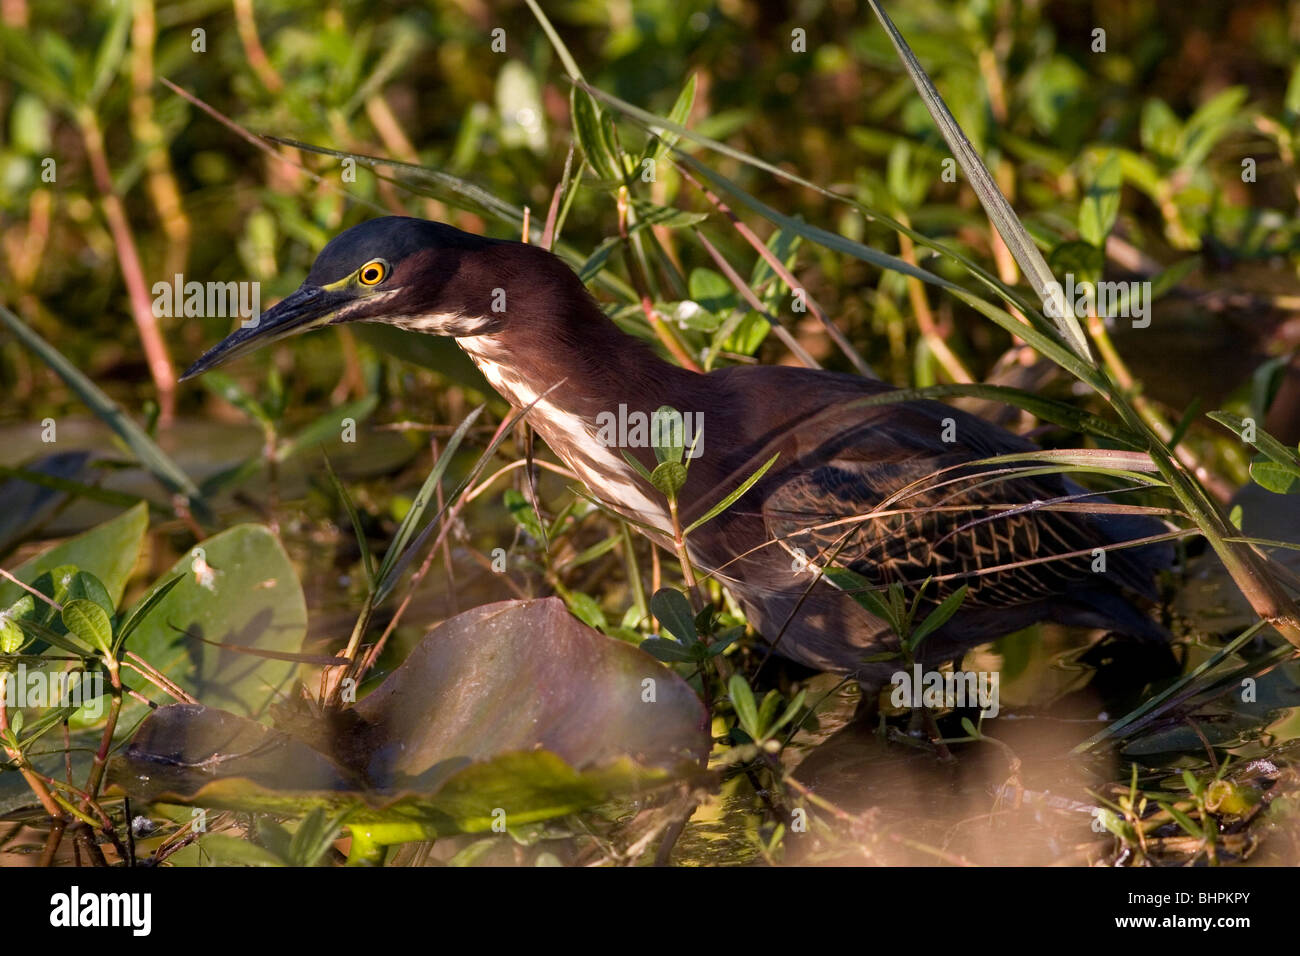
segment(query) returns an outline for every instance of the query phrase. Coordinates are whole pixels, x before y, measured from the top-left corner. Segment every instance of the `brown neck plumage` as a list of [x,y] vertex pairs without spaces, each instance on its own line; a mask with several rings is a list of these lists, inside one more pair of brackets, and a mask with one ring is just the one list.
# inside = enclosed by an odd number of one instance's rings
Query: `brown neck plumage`
[[[492,289],[502,320],[500,328],[492,333],[458,339],[492,384],[519,408],[546,392],[549,403],[565,413],[587,421],[624,403],[633,408],[651,410],[680,396],[690,396],[702,385],[702,377],[661,360],[648,345],[619,329],[601,310],[574,273],[561,260],[539,248],[512,244],[487,250],[456,277],[468,287]],[[492,281],[487,281],[479,270],[491,270]]]

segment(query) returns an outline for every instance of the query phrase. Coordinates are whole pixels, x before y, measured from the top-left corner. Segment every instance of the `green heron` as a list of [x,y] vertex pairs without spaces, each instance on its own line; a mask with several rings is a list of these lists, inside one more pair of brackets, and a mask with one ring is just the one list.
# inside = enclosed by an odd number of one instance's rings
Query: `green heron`
[[[654,448],[613,448],[604,429],[612,413],[651,415],[663,405],[703,419],[702,453],[692,460],[679,498],[686,523],[723,498],[776,453],[776,464],[726,511],[688,536],[691,562],[719,577],[778,653],[818,669],[853,674],[867,686],[882,686],[897,665],[879,662],[883,652],[897,648],[897,635],[843,591],[806,573],[798,554],[815,565],[832,558],[875,584],[939,582],[922,593],[922,607],[934,605],[963,582],[970,587],[960,610],[922,644],[921,662],[942,663],[985,641],[1043,620],[1114,630],[1139,639],[1160,639],[1165,631],[1130,602],[1130,595],[1155,598],[1154,574],[1173,554],[1167,544],[1114,545],[1164,533],[1168,529],[1152,518],[1038,507],[1081,494],[1081,489],[1056,475],[991,479],[980,459],[1035,450],[1036,445],[971,415],[930,400],[863,407],[862,399],[893,390],[879,381],[819,369],[738,365],[700,374],[663,361],[647,344],[615,327],[564,261],[536,245],[478,237],[437,222],[384,216],[351,228],[327,243],[300,288],[262,315],[258,325],[237,330],[201,357],[184,376],[191,377],[252,348],[313,327],[365,320],[456,339],[492,385],[516,408],[529,408],[528,422],[604,504],[622,515],[667,534],[671,522],[663,500],[623,457],[624,450],[653,469]],[[1105,552],[1104,571],[1098,574],[1095,548]]]

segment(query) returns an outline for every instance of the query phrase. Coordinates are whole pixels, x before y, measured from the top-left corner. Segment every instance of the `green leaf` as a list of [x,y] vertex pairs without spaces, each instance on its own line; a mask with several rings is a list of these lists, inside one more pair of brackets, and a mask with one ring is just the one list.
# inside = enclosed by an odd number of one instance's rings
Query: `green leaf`
[[113,654],[117,654],[132,634],[146,618],[153,608],[175,587],[186,578],[182,575],[177,575],[156,585],[141,603],[134,608],[126,618],[119,631],[114,643]]
[[867,579],[849,569],[837,566],[826,566],[821,573],[822,577],[833,586],[849,594],[852,599],[874,616],[889,624],[894,631],[901,636],[902,622],[896,619],[892,608],[878,593]]
[[376,394],[369,394],[360,399],[342,405],[326,413],[314,420],[297,433],[289,440],[281,444],[276,451],[276,460],[282,463],[303,450],[317,446],[340,435],[343,421],[347,418],[359,423],[369,417],[377,406],[379,399]]
[[1083,240],[1071,240],[1059,244],[1052,252],[1049,258],[1050,267],[1059,275],[1074,274],[1076,281],[1076,287],[1083,282],[1094,283],[1100,279],[1105,265],[1104,251],[1099,247]]
[[622,456],[633,468],[637,473],[647,481],[653,483],[652,473],[644,467],[638,459],[625,449],[621,451]]
[[[277,537],[262,525],[242,524],[201,541],[201,555],[184,554],[128,612],[123,632],[130,628],[131,650],[195,697],[243,715],[266,717],[265,707],[297,672],[298,663],[256,656],[216,644],[287,654],[300,653],[308,625],[305,601],[294,566]],[[131,673],[131,686],[154,701],[170,702],[168,695]]]
[[[71,565],[92,575],[103,584],[113,607],[120,601],[128,579],[138,560],[148,522],[148,512],[145,504],[141,503],[92,529],[61,543],[19,566],[11,572],[18,580],[30,585],[42,574],[64,565]],[[0,582],[0,606],[9,606],[24,593],[20,587],[6,580]]]
[[910,636],[908,641],[910,649],[915,651],[926,637],[941,627],[957,612],[965,598],[969,586],[962,585],[939,604],[914,631]]
[[1300,469],[1272,461],[1257,458],[1251,462],[1249,470],[1252,480],[1268,491],[1277,494],[1300,494]]
[[225,373],[215,370],[204,374],[199,383],[214,395],[237,408],[266,430],[274,430],[274,421],[262,404],[245,390],[237,381]]
[[557,564],[557,570],[576,568],[600,557],[612,550],[621,540],[621,536],[616,533],[586,548],[571,558]]
[[762,738],[758,724],[758,713],[752,691],[744,676],[740,674],[733,674],[728,682],[728,694],[736,713],[741,728],[756,742]]
[[775,462],[779,456],[779,452],[774,455],[735,489],[711,508],[701,517],[692,523],[684,530],[688,534],[709,521],[727,509],[757,482]]
[[1171,108],[1160,99],[1152,98],[1144,103],[1140,119],[1140,140],[1143,148],[1165,159],[1176,159],[1179,144],[1182,134],[1182,124]]
[[1161,801],[1156,801],[1158,806],[1170,814],[1183,830],[1196,839],[1201,840],[1205,838],[1204,830],[1183,811],[1172,804]]
[[795,718],[803,707],[807,695],[807,690],[800,690],[777,720],[767,728],[767,734],[774,734]]
[[588,164],[600,179],[622,182],[625,174],[616,152],[606,136],[604,114],[587,91],[575,86],[571,89],[570,100],[575,136]]
[[708,646],[708,657],[715,657],[721,654],[744,635],[746,630],[745,625],[740,625],[721,632]]
[[668,462],[681,463],[683,457],[685,429],[681,413],[671,406],[663,405],[656,409],[651,418],[651,436],[658,439],[653,448],[658,462],[663,463]]
[[[671,207],[662,206],[634,197],[631,204],[637,215],[637,224],[643,228],[649,226],[660,226],[670,229],[688,228],[708,219],[709,215],[705,213],[694,213]],[[634,230],[629,230],[630,236]]]
[[685,647],[677,641],[655,636],[644,639],[639,645],[640,649],[657,659],[666,663],[688,663],[696,661],[691,648]]
[[[695,100],[698,74],[693,72],[682,89],[668,115],[668,119],[675,124],[684,125],[688,119]],[[657,137],[651,146],[650,158],[658,159],[676,145],[679,137],[671,132],[664,132]]]
[[[1300,475],[1300,454],[1265,431],[1261,427],[1255,426],[1255,440],[1248,443],[1276,463]],[[1235,432],[1238,438],[1245,442],[1246,420],[1232,413],[1220,410],[1208,413],[1207,417]]]
[[124,3],[116,8],[109,28],[97,51],[89,88],[86,94],[86,104],[92,107],[96,105],[106,91],[119,69],[125,52],[128,33],[132,18],[132,7]]
[[[216,832],[202,834],[195,843],[193,851],[186,848],[169,857],[169,862],[178,865],[209,865],[221,867],[282,867],[287,865],[284,860],[268,849],[227,833]],[[177,861],[182,854],[187,855]]]
[[540,543],[545,540],[537,514],[533,507],[521,492],[513,488],[505,490],[503,497],[504,504],[514,520],[529,536],[534,541]]
[[69,632],[77,637],[89,646],[96,648],[106,656],[112,653],[112,636],[111,623],[108,615],[100,605],[89,599],[78,598],[69,601],[63,605],[62,619]]
[[342,824],[347,812],[338,813],[331,817],[327,815],[323,809],[318,807],[313,810],[299,825],[293,834],[288,847],[288,860],[293,866],[307,867],[319,865],[343,829]]
[[1119,155],[1115,150],[1108,150],[1089,183],[1079,213],[1079,231],[1082,238],[1095,247],[1101,248],[1114,225],[1120,208],[1122,173]]
[[11,619],[11,609],[0,614],[0,654],[9,655],[18,653],[24,642],[24,634],[21,627]]
[[115,613],[115,603],[102,582],[90,572],[78,571],[73,577],[67,592],[66,599],[87,599],[101,607],[110,618]]
[[687,480],[687,469],[680,462],[668,461],[662,461],[651,474],[650,480],[654,487],[670,501],[676,500],[677,495]]
[[650,611],[665,629],[685,645],[697,641],[697,632],[694,617],[688,600],[679,590],[665,587],[655,592],[650,601]]
[[600,630],[607,626],[607,618],[597,599],[590,595],[583,592],[569,592],[565,597],[565,602],[571,613],[589,627]]
[[560,36],[535,0],[525,0],[555,50],[566,70],[570,79],[576,83],[582,80],[583,76],[575,60]]

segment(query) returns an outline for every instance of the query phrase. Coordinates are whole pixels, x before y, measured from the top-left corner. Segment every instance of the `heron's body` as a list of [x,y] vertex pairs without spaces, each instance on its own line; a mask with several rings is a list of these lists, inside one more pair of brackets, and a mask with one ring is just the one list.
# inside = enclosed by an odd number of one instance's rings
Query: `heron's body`
[[[337,320],[384,321],[421,331],[454,335],[493,387],[517,408],[529,408],[528,422],[604,504],[641,524],[667,532],[671,524],[662,496],[622,457],[625,451],[653,469],[656,457],[646,441],[619,448],[603,425],[611,414],[650,416],[665,404],[703,423],[698,457],[689,460],[688,481],[679,495],[687,524],[777,455],[773,468],[730,508],[689,536],[691,560],[720,579],[743,606],[752,624],[787,657],[877,684],[897,665],[866,662],[897,645],[886,624],[808,570],[832,557],[878,586],[898,580],[912,592],[931,577],[922,606],[931,606],[963,583],[970,588],[960,611],[922,645],[922,661],[936,662],[1042,619],[1118,630],[1137,637],[1157,637],[1163,632],[1128,602],[1129,595],[1154,596],[1153,572],[1170,559],[1167,546],[1112,547],[1118,543],[1163,532],[1163,526],[1150,519],[1023,506],[1067,497],[1078,490],[1052,475],[1009,479],[965,463],[1034,449],[1032,443],[940,403],[913,401],[864,407],[861,400],[892,390],[874,380],[820,370],[744,365],[698,374],[668,363],[607,319],[569,268],[545,250],[518,243],[486,240],[417,219],[372,220],[339,236],[324,249],[303,288],[269,313],[260,334],[236,333],[198,362],[190,375],[258,340]],[[384,273],[369,287],[367,268]]]

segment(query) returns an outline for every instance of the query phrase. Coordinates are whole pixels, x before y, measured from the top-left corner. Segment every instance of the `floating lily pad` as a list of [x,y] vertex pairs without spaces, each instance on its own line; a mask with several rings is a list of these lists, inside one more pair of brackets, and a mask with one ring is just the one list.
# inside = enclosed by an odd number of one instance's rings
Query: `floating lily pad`
[[128,749],[110,768],[111,783],[141,800],[298,815],[317,807],[351,810],[347,821],[356,838],[360,828],[379,841],[488,830],[499,819],[512,826],[555,817],[658,786],[693,772],[710,746],[705,708],[683,680],[639,650],[596,632],[570,616],[558,598],[490,604],[462,614],[435,628],[373,694],[325,721],[284,732],[211,708],[186,704],[161,708],[146,719]]
[[[308,626],[305,600],[294,568],[277,537],[262,525],[243,524],[204,540],[198,548],[183,557],[159,579],[157,587],[179,575],[184,578],[158,603],[128,641],[126,646],[204,703],[250,717],[260,715],[298,665],[216,646],[210,642],[282,653],[299,653]],[[159,689],[128,672],[128,681],[137,690],[158,701],[169,700]]]

